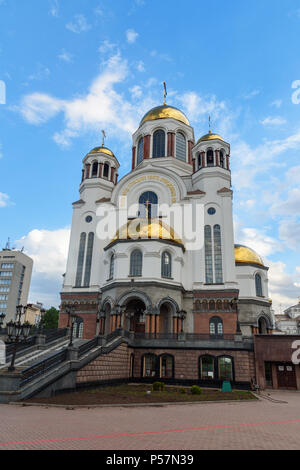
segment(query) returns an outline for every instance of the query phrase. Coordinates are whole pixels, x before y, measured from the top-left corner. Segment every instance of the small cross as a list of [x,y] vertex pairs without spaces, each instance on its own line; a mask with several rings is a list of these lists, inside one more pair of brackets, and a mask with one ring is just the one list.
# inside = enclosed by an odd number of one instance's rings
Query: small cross
[[167,91],[166,82],[163,82],[164,86],[164,105],[166,105]]
[[211,134],[211,118],[209,115],[209,134]]
[[105,142],[106,134],[104,130],[102,130],[103,139],[102,140],[102,147],[104,147]]
[[[148,200],[145,202],[146,210],[146,218],[150,219],[150,215],[151,207],[152,203]],[[150,205],[150,210],[149,208]]]

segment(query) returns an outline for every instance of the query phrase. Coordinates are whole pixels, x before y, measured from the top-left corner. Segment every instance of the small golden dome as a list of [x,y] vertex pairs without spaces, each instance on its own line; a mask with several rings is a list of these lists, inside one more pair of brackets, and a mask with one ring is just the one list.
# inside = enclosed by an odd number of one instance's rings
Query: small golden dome
[[161,239],[173,242],[183,246],[183,242],[176,234],[174,230],[161,220],[157,218],[153,219],[152,218],[150,222],[147,218],[137,218],[129,221],[118,230],[115,236],[108,245],[109,246],[115,242],[121,240],[155,239]]
[[217,139],[222,141],[225,142],[223,138],[217,134],[212,133],[210,132],[202,137],[197,141],[197,145],[199,142],[213,140]]
[[90,151],[89,154],[102,153],[106,154],[110,156],[114,156],[113,152],[109,149],[103,146],[99,147],[97,147]]
[[264,266],[264,264],[260,256],[252,249],[248,247],[241,245],[235,245],[235,262],[237,263],[250,264],[255,264],[260,266]]
[[190,124],[187,118],[184,114],[183,112],[176,108],[168,105],[164,105],[156,107],[155,107],[145,114],[141,121],[140,126],[146,122],[159,119],[163,119],[172,118],[184,123],[185,124],[189,126]]

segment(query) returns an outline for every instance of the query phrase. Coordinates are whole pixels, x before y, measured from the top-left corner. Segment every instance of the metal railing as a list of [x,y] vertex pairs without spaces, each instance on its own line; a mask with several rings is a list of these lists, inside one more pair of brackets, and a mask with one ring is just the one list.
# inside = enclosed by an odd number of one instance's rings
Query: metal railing
[[[35,345],[36,341],[35,335],[27,339],[25,343],[19,343],[17,349],[17,354],[20,352],[25,350]],[[10,343],[6,345],[6,357],[7,357],[13,353],[15,347],[15,343]]]
[[43,329],[42,334],[46,336],[46,343],[48,343],[60,338],[65,337],[67,334],[67,328],[63,328],[65,329],[56,329],[44,330]]
[[22,371],[22,379],[20,383],[20,387],[32,381],[36,378],[42,375],[46,372],[54,368],[58,365],[66,361],[68,352],[69,351],[65,350],[58,353]]
[[96,337],[90,341],[86,343],[85,343],[78,348],[78,358],[82,357],[84,354],[88,352],[94,348],[98,345],[98,337]]

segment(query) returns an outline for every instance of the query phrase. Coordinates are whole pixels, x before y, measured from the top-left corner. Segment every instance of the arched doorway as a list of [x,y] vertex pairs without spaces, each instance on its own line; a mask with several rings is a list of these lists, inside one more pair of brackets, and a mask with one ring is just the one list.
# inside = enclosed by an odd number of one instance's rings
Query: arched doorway
[[125,310],[124,326],[126,330],[132,331],[136,333],[145,333],[145,315],[146,307],[144,303],[141,299],[135,298],[136,299],[131,299],[127,302]]
[[265,318],[261,317],[262,318],[259,318],[258,322],[258,326],[259,334],[267,334],[268,332],[267,327],[267,323]]
[[73,338],[82,338],[83,336],[83,331],[84,323],[82,318],[81,317],[77,317],[74,323],[73,328]]
[[171,305],[166,302],[161,305],[160,309],[159,328],[159,332],[163,334],[167,334],[172,332],[172,319],[173,309]]
[[110,332],[110,322],[111,310],[111,306],[109,302],[107,302],[104,306],[103,310],[105,313],[103,329],[104,331],[104,335],[108,335]]

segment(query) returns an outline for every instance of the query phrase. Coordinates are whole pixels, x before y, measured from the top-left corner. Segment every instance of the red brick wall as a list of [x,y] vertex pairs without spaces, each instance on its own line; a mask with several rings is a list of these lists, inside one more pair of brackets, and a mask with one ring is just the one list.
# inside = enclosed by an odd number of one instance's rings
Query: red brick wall
[[76,382],[81,383],[97,381],[102,381],[118,379],[128,379],[130,372],[130,357],[131,349],[124,343],[108,354],[105,354],[100,356],[80,370],[77,374]]
[[204,313],[194,313],[194,333],[203,334],[209,334],[209,323],[211,318],[217,316],[221,318],[223,322],[223,330],[224,334],[236,334],[236,313],[229,312],[224,314],[217,312],[208,313]]
[[236,381],[246,382],[250,382],[252,377],[254,377],[254,356],[252,352],[244,351],[212,350],[194,350],[152,349],[141,349],[137,350],[134,350],[134,377],[141,377],[141,361],[143,354],[150,353],[156,354],[157,356],[164,353],[169,354],[174,356],[175,366],[175,379],[190,380],[199,380],[199,374],[198,369],[199,363],[199,357],[206,354],[214,356],[220,356],[227,355],[232,356],[234,360],[235,378]]

